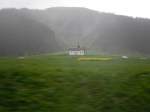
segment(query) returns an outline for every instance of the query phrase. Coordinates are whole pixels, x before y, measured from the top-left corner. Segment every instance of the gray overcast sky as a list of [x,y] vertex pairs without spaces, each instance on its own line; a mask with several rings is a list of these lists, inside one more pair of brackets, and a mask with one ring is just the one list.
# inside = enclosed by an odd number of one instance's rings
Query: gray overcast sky
[[109,12],[118,14],[131,16],[136,17],[141,17],[150,18],[150,0],[0,0],[0,8],[24,8],[43,9],[51,7],[61,6],[72,7],[84,7],[100,11],[105,12]]

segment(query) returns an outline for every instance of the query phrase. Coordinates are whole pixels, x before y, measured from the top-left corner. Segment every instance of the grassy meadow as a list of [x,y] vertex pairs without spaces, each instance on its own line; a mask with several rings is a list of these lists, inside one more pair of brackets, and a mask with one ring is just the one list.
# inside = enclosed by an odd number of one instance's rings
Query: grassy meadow
[[129,59],[123,59],[118,56],[86,56],[89,58],[107,58],[112,60],[87,60],[83,61],[78,59],[83,57],[76,57],[61,55],[44,55],[40,56],[35,56],[25,57],[25,59],[20,59],[15,57],[9,58],[0,58],[0,112],[149,112],[150,110],[150,58],[144,59],[146,58],[141,59],[137,57],[129,57]]

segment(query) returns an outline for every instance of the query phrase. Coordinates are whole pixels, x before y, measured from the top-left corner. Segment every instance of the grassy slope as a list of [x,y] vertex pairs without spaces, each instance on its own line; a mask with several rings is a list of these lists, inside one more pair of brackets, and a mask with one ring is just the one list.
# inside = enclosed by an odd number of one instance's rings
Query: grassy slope
[[141,60],[134,58],[126,60],[121,59],[116,57],[111,61],[77,61],[77,57],[59,56],[37,56],[33,57],[29,57],[22,60],[17,59],[13,58],[1,58],[0,61],[0,112],[149,112],[150,110],[150,60]]

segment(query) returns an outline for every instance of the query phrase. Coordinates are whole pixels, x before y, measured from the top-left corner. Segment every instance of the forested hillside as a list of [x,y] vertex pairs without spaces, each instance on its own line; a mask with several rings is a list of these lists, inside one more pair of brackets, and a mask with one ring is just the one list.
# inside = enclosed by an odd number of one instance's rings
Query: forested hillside
[[4,10],[0,11],[0,55],[6,56],[13,55],[24,55],[42,53],[49,52],[53,52],[58,50],[58,46],[56,41],[55,38],[55,34],[51,29],[39,22],[31,18],[30,14],[26,13],[23,13],[22,11],[11,9],[7,10]]
[[106,53],[113,53],[117,54],[120,53],[124,54],[128,53],[135,54],[150,54],[150,43],[149,45],[150,39],[150,19],[135,18],[118,15],[111,14],[107,13],[103,13],[88,9],[84,8],[74,8],[58,7],[54,7],[56,8],[51,8],[43,10],[19,9],[4,9],[0,11],[0,51],[0,55],[23,54],[51,52],[55,52],[65,50],[71,47],[75,47],[78,41],[82,47],[86,47],[89,51],[90,50],[96,51],[101,53],[105,52]]

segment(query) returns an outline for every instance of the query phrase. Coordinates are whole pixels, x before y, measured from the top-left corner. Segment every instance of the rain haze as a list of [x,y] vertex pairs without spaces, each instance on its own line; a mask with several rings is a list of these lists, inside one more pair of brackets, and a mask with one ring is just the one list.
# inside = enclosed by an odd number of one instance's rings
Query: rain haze
[[150,12],[150,0],[0,0],[0,112],[150,112]]

